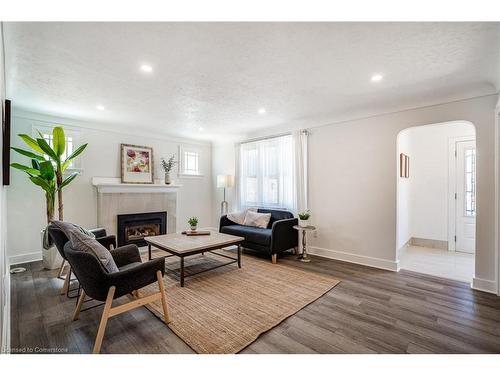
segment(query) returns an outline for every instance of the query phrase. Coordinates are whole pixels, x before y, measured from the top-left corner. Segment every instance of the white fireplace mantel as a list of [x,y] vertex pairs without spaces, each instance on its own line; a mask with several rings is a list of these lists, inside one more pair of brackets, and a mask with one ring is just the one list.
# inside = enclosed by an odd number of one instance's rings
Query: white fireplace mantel
[[138,184],[122,183],[120,178],[106,177],[92,177],[92,183],[97,189],[98,193],[172,193],[176,193],[182,185],[174,184],[167,185],[161,182],[161,180],[155,180],[155,183],[151,184]]

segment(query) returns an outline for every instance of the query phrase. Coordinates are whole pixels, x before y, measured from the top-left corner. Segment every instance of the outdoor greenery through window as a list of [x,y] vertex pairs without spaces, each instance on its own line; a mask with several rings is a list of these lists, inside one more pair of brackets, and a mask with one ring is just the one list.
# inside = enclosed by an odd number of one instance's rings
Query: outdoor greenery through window
[[291,135],[278,137],[247,143],[243,143],[240,147],[240,179],[239,183],[240,191],[240,202],[242,207],[252,207],[256,206],[263,207],[291,209],[294,207],[293,154],[293,144]]

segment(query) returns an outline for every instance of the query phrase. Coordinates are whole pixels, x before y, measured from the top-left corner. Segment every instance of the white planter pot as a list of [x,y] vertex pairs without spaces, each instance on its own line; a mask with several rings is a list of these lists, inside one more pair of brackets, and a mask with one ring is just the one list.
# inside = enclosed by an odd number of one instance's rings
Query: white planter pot
[[197,230],[197,226],[190,226],[191,230],[192,231],[196,231]]
[[302,227],[307,227],[309,224],[309,219],[307,220],[303,220],[299,219],[299,225]]
[[41,233],[42,255],[42,259],[43,267],[50,270],[57,269],[59,268],[63,260],[57,249],[55,245],[48,249],[44,249],[43,246],[43,240],[44,232],[42,229]]

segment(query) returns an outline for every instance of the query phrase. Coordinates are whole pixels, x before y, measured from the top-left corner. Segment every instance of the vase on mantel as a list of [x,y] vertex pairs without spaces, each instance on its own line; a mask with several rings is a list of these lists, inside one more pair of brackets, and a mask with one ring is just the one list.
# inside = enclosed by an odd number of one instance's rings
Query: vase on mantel
[[166,185],[170,185],[172,181],[171,182],[171,177],[169,172],[166,172],[165,175],[165,183]]

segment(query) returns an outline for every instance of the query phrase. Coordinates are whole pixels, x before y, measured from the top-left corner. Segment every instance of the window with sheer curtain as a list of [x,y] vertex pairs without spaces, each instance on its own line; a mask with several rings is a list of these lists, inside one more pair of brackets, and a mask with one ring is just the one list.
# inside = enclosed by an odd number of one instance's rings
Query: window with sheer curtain
[[294,169],[293,140],[291,135],[277,137],[251,142],[241,144],[240,148],[239,179],[240,205],[242,208],[251,207],[257,207],[280,208],[292,210],[295,208],[294,187]]

